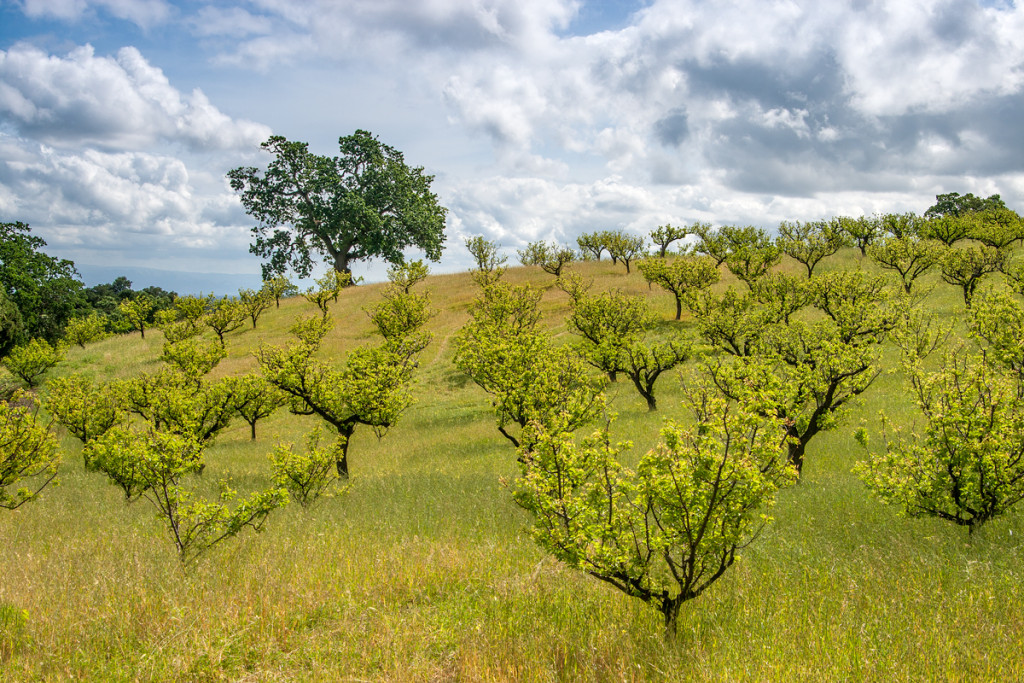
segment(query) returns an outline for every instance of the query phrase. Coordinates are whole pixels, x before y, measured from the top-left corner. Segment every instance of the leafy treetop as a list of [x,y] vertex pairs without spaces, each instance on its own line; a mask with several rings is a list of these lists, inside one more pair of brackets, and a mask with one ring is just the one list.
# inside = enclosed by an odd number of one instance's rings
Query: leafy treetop
[[383,143],[367,131],[360,130],[339,139],[340,156],[332,157],[310,154],[307,143],[290,141],[281,136],[272,136],[261,146],[275,156],[264,173],[253,167],[238,167],[228,173],[232,188],[240,194],[245,210],[259,222],[252,230],[255,240],[249,251],[269,260],[262,266],[264,279],[283,274],[291,267],[300,277],[309,277],[316,254],[328,258],[337,272],[350,273],[351,262],[377,257],[392,263],[403,263],[403,250],[413,246],[423,249],[430,260],[438,260],[443,249],[446,209],[439,204],[436,195],[429,190],[434,177],[423,173],[422,167],[408,167],[401,152]]

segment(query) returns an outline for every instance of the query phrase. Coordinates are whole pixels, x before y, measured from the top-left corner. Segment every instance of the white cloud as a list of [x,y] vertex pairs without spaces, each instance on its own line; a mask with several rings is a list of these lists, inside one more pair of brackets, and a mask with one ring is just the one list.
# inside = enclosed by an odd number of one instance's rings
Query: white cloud
[[232,120],[211,104],[205,94],[198,90],[186,95],[174,88],[160,69],[153,66],[133,47],[121,48],[115,58],[96,56],[91,46],[78,47],[63,57],[49,55],[34,47],[22,44],[0,52],[0,121],[6,120],[24,135],[52,145],[94,146],[112,150],[143,150],[162,143],[178,143],[194,149],[224,149],[253,147],[268,136],[269,128],[252,122]]
[[97,9],[107,12],[113,17],[129,21],[143,28],[148,28],[166,21],[171,14],[171,6],[161,0],[22,0],[22,6],[26,15],[33,18],[52,18],[67,21],[77,21],[88,13]]

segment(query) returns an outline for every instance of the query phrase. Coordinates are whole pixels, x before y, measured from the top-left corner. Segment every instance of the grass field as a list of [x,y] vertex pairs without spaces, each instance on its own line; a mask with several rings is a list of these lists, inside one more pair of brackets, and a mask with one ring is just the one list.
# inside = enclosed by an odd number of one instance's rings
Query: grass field
[[[656,611],[552,560],[529,539],[529,518],[515,506],[504,483],[517,474],[514,451],[497,432],[486,395],[453,368],[451,341],[476,293],[468,274],[433,276],[424,284],[438,313],[429,324],[435,340],[422,356],[414,405],[382,440],[358,429],[350,447],[350,488],[307,509],[292,504],[272,515],[264,532],[224,542],[184,573],[165,530],[144,501],[128,505],[102,475],[84,471],[79,442],[65,435],[60,484],[15,512],[0,511],[0,680],[484,681],[877,680],[1007,681],[1024,679],[1024,518],[1020,509],[981,528],[969,542],[966,530],[939,521],[903,519],[874,499],[850,468],[861,455],[851,436],[862,418],[877,433],[879,408],[910,423],[915,413],[901,374],[882,374],[844,425],[815,439],[808,449],[803,482],[782,492],[773,524],[705,595],[684,605],[677,639],[667,642]],[[209,451],[201,485],[214,492],[216,480],[229,475],[242,493],[269,483],[269,453],[278,442],[299,442],[315,421],[281,411],[258,425],[259,438],[251,443],[246,423],[234,422]],[[80,370],[106,380],[155,369],[163,340],[156,330],[141,341],[136,333],[73,350],[53,374]],[[666,374],[658,384],[659,412],[651,414],[631,386],[621,381],[609,389],[617,438],[634,440],[637,457],[656,442],[662,421],[682,416],[678,378]],[[251,354],[260,342],[282,343],[296,315],[314,313],[314,306],[297,297],[268,312],[255,329],[228,335],[229,356],[214,372],[218,376],[249,371],[257,365]],[[338,322],[324,349],[337,356],[374,336],[362,307],[380,299],[380,285],[347,289],[331,310]],[[607,261],[575,265],[601,289],[619,287],[648,297],[672,327],[673,298]],[[537,268],[509,270],[508,280],[542,285],[545,322],[564,336],[568,298]],[[960,293],[931,275],[935,288],[922,305],[954,318],[964,310]],[[823,263],[822,268],[869,268],[851,248]]]

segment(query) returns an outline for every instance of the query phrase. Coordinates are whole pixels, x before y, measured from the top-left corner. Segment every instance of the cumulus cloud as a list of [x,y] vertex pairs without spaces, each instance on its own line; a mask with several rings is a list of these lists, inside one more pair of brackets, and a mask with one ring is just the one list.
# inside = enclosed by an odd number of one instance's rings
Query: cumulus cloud
[[162,71],[148,62],[136,48],[121,48],[115,57],[97,56],[91,46],[81,46],[62,56],[50,55],[33,46],[21,44],[0,52],[0,121],[8,123],[23,136],[52,145],[92,146],[110,150],[143,150],[160,143],[178,143],[193,149],[226,149],[251,147],[266,138],[269,133],[268,127],[248,121],[235,121],[218,110],[200,89],[186,95],[173,87]]
[[62,252],[88,253],[92,262],[110,264],[112,255],[135,251],[135,261],[181,260],[186,252],[208,258],[217,254],[244,251],[248,240],[247,219],[225,183],[191,171],[182,160],[169,156],[137,152],[108,153],[95,150],[68,152],[0,135],[0,215],[17,217],[30,223],[45,226],[50,247]]
[[[435,174],[456,235],[484,234],[512,248],[532,239],[555,238],[570,242],[582,231],[615,227],[644,232],[663,222],[748,223],[770,227],[782,220],[882,211],[924,210],[937,192],[1001,193],[1013,207],[1024,202],[1024,129],[1017,122],[1024,103],[1024,10],[1013,3],[942,0],[849,3],[742,0],[649,0],[608,30],[582,36],[572,32],[587,0],[356,0],[350,2],[255,0],[205,6],[180,19],[210,54],[212,65],[251,85],[253,109],[277,94],[271,80],[289,81],[287,102],[326,129],[342,118],[407,130],[407,140],[437,136],[422,148],[444,151],[440,157],[415,157]],[[19,44],[0,54],[0,131],[10,131],[21,146],[4,159],[26,164],[18,177],[70,178],[72,150],[87,145],[100,157],[78,154],[74,173],[93,173],[111,186],[150,187],[168,215],[185,216],[182,197],[200,197],[201,212],[188,219],[198,226],[246,223],[211,163],[194,160],[214,149],[241,154],[266,137],[268,128],[227,117],[202,91],[180,92],[138,49],[126,48],[113,57],[98,57],[88,46],[58,58]],[[154,1],[24,0],[26,14],[70,18],[162,5]],[[158,225],[157,212],[128,189],[120,200]],[[81,188],[80,207],[108,206]],[[180,149],[187,180],[176,174],[171,149]],[[274,102],[274,120],[291,122],[290,113]],[[177,11],[159,18],[155,9],[149,21],[173,22]],[[13,200],[9,188],[0,187],[0,206]]]
[[168,19],[171,14],[171,7],[162,0],[22,0],[23,10],[27,16],[34,18],[50,18],[68,21],[75,21],[90,13],[99,10],[107,13],[116,18],[132,22],[143,28],[154,26]]

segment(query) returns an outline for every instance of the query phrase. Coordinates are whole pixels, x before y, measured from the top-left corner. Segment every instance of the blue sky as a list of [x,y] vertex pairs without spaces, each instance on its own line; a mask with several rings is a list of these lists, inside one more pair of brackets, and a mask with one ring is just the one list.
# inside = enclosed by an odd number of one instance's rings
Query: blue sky
[[[436,176],[434,188],[449,210],[449,243],[438,272],[470,267],[461,240],[478,233],[512,250],[541,237],[571,243],[580,232],[617,227],[642,234],[664,222],[777,225],[779,221],[926,209],[939,192],[999,193],[1013,209],[1024,209],[1024,12],[1012,3],[968,0],[820,2],[784,0],[589,2],[574,0],[259,0],[209,3],[154,0],[0,0],[0,220],[29,222],[53,254],[73,259],[88,278],[123,270],[144,286],[157,269],[190,274],[174,280],[210,289],[218,272],[258,279],[259,260],[248,254],[250,222],[223,177],[234,166],[266,163],[258,144],[272,133],[308,142],[317,154],[335,154],[338,137],[366,128]],[[382,264],[367,264],[356,271],[379,279]]]

